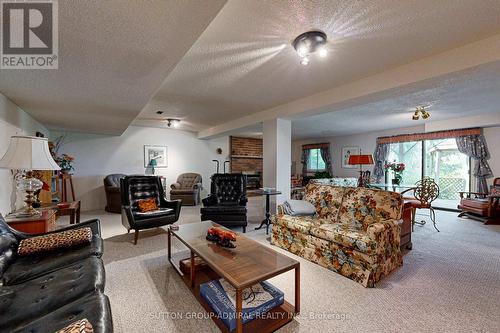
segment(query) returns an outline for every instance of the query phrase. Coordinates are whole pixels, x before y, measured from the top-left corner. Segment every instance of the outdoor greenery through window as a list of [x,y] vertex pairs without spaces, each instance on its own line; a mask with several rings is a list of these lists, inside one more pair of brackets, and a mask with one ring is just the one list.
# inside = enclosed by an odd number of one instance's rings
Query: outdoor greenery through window
[[321,155],[321,152],[319,148],[315,148],[317,149],[310,149],[309,152],[309,158],[307,166],[309,171],[314,171],[312,172],[320,171],[324,171],[326,168],[325,163]]
[[[442,139],[407,142],[394,143],[390,144],[390,149],[388,162],[405,163],[405,170],[402,175],[402,184],[407,185],[415,184],[423,176],[427,176],[433,178],[440,187],[439,204],[444,207],[455,208],[459,198],[459,191],[468,191],[470,187],[470,160],[466,155],[459,152],[454,138]],[[390,184],[393,174],[388,171],[387,180]]]

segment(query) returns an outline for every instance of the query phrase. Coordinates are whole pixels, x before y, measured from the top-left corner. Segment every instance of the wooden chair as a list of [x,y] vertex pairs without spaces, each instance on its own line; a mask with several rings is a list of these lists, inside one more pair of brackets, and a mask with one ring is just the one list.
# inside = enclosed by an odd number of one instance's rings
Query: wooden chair
[[467,192],[459,192],[461,198],[458,207],[462,212],[457,217],[469,217],[480,221],[486,224],[500,224],[500,178],[494,178],[493,184],[489,193]]
[[414,224],[425,225],[426,221],[424,220],[420,221],[416,221],[416,209],[429,209],[430,214],[430,218],[433,223],[434,228],[439,232],[439,230],[436,225],[436,220],[434,208],[432,206],[432,202],[438,198],[440,192],[439,187],[436,182],[431,177],[425,177],[416,183],[414,187],[406,190],[400,193],[403,194],[409,192],[413,192],[413,197],[404,197],[405,203],[406,205],[410,205],[412,210],[412,232]]

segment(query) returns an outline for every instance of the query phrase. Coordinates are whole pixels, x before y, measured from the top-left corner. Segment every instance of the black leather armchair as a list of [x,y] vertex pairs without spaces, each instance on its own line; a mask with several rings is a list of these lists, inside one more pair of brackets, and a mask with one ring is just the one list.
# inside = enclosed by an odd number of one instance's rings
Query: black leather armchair
[[209,196],[203,200],[203,206],[200,211],[202,221],[209,220],[227,227],[236,226],[242,226],[244,234],[246,232],[247,220],[247,210],[246,205],[247,201],[246,190],[246,176],[241,174],[214,174],[211,178],[211,192]]
[[126,176],[125,174],[110,174],[105,177],[103,181],[104,183],[104,187],[106,195],[106,201],[107,203],[105,209],[107,212],[116,213],[121,213],[121,202],[120,183],[120,179]]
[[22,233],[11,229],[0,216],[0,331],[11,332],[54,332],[61,329],[77,320],[87,318],[92,325],[95,332],[113,332],[112,316],[108,298],[103,294],[105,282],[105,275],[103,262],[100,258],[102,254],[102,240],[100,236],[100,224],[98,219],[85,222],[52,232],[52,233],[85,227],[90,227],[93,234],[92,240],[90,244],[68,249],[25,256],[17,256],[16,252],[20,241],[37,235]]
[[[121,179],[122,211],[122,223],[127,229],[127,233],[131,229],[135,229],[134,244],[137,244],[139,233],[140,230],[163,226],[175,223],[179,218],[181,207],[181,200],[166,200],[160,178],[156,176],[145,176],[138,175],[134,176],[127,176]],[[155,199],[159,209],[148,213],[141,213],[138,208],[138,202],[145,199]]]

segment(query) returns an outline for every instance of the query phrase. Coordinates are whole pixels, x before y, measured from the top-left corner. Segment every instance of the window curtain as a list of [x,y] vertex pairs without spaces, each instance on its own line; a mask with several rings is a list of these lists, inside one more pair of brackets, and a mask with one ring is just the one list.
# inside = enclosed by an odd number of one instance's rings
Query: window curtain
[[332,170],[332,164],[330,151],[329,146],[325,146],[321,147],[320,151],[321,155],[322,158],[325,163],[325,167],[326,171],[327,172],[331,175],[333,175]]
[[490,157],[485,138],[483,134],[478,135],[473,135],[458,137],[457,136],[456,141],[458,148],[461,153],[465,154],[474,160],[474,166],[473,175],[477,180],[477,191],[481,193],[488,193],[488,190],[486,178],[491,177],[493,174],[491,169],[487,161]]
[[375,163],[375,167],[374,168],[373,173],[376,179],[377,184],[378,183],[382,182],[382,179],[385,175],[384,165],[386,162],[389,154],[389,150],[390,148],[389,143],[377,143],[374,154]]
[[310,152],[309,148],[307,148],[303,147],[301,159],[302,165],[302,176],[305,177],[307,176],[307,164],[309,159],[310,153]]

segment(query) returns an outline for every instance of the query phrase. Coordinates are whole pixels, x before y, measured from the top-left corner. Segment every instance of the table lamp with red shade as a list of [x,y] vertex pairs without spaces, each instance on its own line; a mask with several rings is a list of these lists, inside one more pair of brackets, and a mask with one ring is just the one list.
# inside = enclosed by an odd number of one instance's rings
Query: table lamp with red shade
[[365,177],[363,177],[363,173],[362,168],[363,165],[373,165],[374,163],[373,158],[371,154],[362,154],[358,155],[350,155],[348,162],[348,164],[353,165],[359,165],[360,169],[360,176],[358,180],[358,185],[359,187],[363,187],[367,185]]

